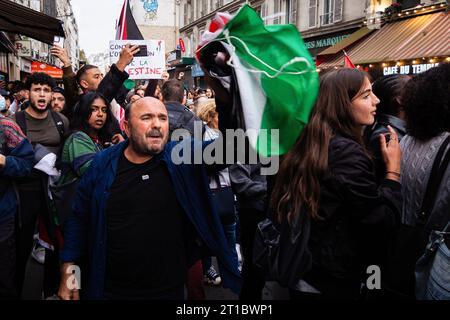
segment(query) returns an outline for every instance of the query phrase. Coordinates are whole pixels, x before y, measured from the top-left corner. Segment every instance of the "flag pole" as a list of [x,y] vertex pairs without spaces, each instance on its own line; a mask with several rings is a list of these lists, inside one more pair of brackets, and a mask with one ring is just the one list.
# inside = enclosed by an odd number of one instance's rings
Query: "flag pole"
[[123,14],[122,19],[121,28],[120,39],[123,40],[123,37],[125,26],[126,13],[128,4],[128,0],[124,0]]

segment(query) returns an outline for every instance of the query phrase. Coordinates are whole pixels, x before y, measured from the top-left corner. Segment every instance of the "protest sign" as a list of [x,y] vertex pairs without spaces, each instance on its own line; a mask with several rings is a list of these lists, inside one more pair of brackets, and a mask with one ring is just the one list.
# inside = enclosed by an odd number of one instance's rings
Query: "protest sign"
[[111,64],[116,62],[119,58],[121,50],[126,44],[137,45],[140,47],[140,51],[135,55],[131,64],[126,67],[125,71],[130,75],[130,79],[161,79],[165,68],[165,46],[163,40],[114,40],[110,42],[109,51]]

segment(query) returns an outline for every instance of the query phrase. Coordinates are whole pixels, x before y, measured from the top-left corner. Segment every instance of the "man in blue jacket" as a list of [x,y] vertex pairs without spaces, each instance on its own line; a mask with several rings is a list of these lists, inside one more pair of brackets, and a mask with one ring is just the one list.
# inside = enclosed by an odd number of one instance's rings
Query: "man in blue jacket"
[[83,273],[84,295],[89,299],[183,299],[188,267],[203,254],[211,253],[217,256],[223,277],[223,285],[239,294],[241,282],[240,275],[227,243],[219,217],[213,206],[206,171],[221,170],[220,166],[187,163],[175,164],[172,155],[174,148],[184,144],[189,152],[202,151],[209,143],[185,139],[181,142],[168,142],[169,136],[168,113],[163,103],[156,99],[145,97],[134,102],[126,111],[125,131],[129,139],[96,155],[89,169],[81,179],[73,209],[73,215],[69,218],[65,227],[65,241],[61,256],[62,265],[59,295],[62,299],[79,299],[79,274],[74,266],[88,253],[88,268]]
[[0,116],[0,299],[11,298],[17,298],[17,294],[15,281],[16,259],[15,232],[15,221],[18,202],[12,184],[14,178],[27,176],[31,171],[34,164],[34,154],[32,146],[23,134],[18,125],[10,119]]

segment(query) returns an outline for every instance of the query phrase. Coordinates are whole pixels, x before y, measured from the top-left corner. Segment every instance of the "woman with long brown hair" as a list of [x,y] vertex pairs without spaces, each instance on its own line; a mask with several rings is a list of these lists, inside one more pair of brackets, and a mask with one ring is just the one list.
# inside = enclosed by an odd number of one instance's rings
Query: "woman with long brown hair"
[[308,247],[312,256],[312,268],[305,275],[301,276],[296,286],[290,289],[292,298],[318,298],[353,299],[358,297],[360,293],[361,283],[365,283],[367,278],[366,269],[369,264],[380,264],[376,250],[382,251],[384,246],[382,242],[388,232],[399,220],[401,209],[400,163],[401,153],[396,132],[391,127],[389,137],[382,135],[380,141],[382,155],[386,165],[385,179],[378,186],[374,173],[372,159],[362,143],[362,134],[364,126],[373,124],[379,99],[373,94],[368,76],[359,70],[343,68],[331,71],[321,76],[319,95],[308,124],[293,147],[283,160],[271,198],[271,211],[280,223],[292,223],[296,215],[306,215],[311,223]]

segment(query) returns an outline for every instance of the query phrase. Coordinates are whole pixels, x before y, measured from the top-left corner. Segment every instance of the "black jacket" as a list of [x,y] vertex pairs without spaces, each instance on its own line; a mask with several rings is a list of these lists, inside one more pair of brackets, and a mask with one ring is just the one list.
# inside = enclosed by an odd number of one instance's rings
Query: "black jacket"
[[[103,95],[107,99],[109,104],[116,97],[116,102],[122,106],[124,105],[124,101],[122,98],[123,94],[117,94],[121,93],[123,82],[129,78],[128,72],[120,71],[114,63],[99,85],[97,91]],[[63,79],[65,90],[66,104],[62,113],[71,121],[73,116],[74,107],[79,100],[81,95],[79,94],[78,85],[76,82],[76,76],[71,67],[62,68],[64,73]],[[118,121],[114,118],[111,124],[110,130],[112,134],[121,133],[120,127]]]
[[191,111],[186,107],[180,103],[175,101],[169,101],[165,103],[169,118],[169,129],[170,135],[177,129],[184,129],[190,132],[191,137],[195,137],[195,132],[194,127],[196,121],[198,122],[199,126],[202,130],[198,133],[199,137],[196,137],[199,140],[203,140],[204,126],[202,121]]
[[376,177],[379,182],[384,178],[386,169],[382,158],[381,151],[379,136],[382,134],[390,133],[387,127],[389,124],[397,133],[399,141],[401,140],[406,133],[406,122],[403,120],[394,116],[385,114],[379,114],[376,119],[375,123],[370,127],[366,128],[365,134],[366,144],[368,148],[372,153],[374,158],[375,168]]
[[354,141],[340,136],[336,136],[330,140],[329,151],[329,171],[321,181],[319,213],[323,220],[312,220],[311,231],[309,246],[311,250],[313,259],[313,268],[304,279],[324,294],[339,295],[350,290],[356,294],[359,290],[360,281],[365,283],[367,266],[373,264],[381,265],[387,244],[384,242],[388,233],[400,220],[402,199],[400,183],[392,180],[385,179],[378,186],[373,170],[373,164],[363,147]]
[[264,212],[266,211],[267,189],[266,175],[261,175],[261,164],[242,164],[238,163],[229,167],[229,172],[231,181],[231,185],[238,201],[239,208],[255,209]]

